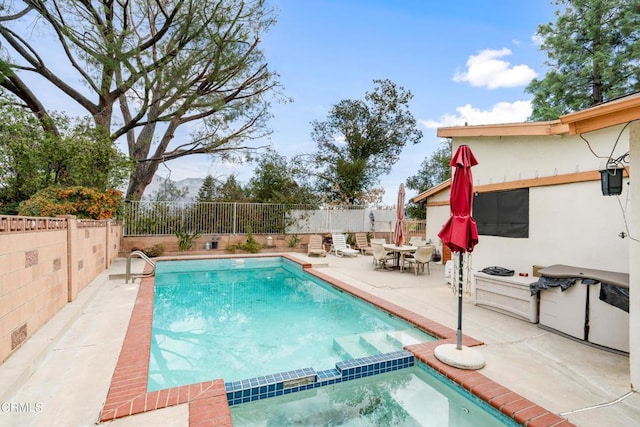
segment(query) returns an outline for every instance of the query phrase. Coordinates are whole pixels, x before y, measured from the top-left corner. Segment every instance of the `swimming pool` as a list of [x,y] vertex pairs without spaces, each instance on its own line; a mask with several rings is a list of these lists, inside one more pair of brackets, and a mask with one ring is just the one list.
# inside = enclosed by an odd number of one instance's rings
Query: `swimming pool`
[[257,426],[313,425],[324,426],[338,425],[345,426],[423,426],[490,427],[519,425],[515,421],[496,411],[484,402],[464,390],[456,390],[440,375],[420,364],[412,368],[399,370],[357,380],[295,393],[272,399],[262,400],[232,407],[231,413],[234,426],[252,427]]
[[[128,327],[111,381],[108,394],[99,418],[101,422],[107,422],[132,415],[183,404],[189,407],[188,425],[231,425],[230,396],[225,380],[219,379],[154,391],[147,391],[155,284],[155,277],[149,275],[140,280]],[[446,383],[459,392],[472,394],[522,425],[550,426],[567,425],[565,419],[545,409],[486,377],[477,371],[466,371],[443,364],[434,357],[434,350],[442,341],[435,341],[406,346],[416,360],[428,366],[430,371],[439,373],[446,377]],[[326,281],[335,287],[381,309],[407,321],[425,331],[449,342],[455,342],[456,336],[455,330],[387,300],[373,295],[357,286],[337,279],[297,257],[284,254],[278,256],[296,263],[306,272]],[[463,339],[464,344],[470,346],[482,345],[481,341],[465,335]],[[252,255],[267,258],[274,255]],[[267,399],[263,402],[269,402],[275,399]]]
[[406,345],[436,340],[415,327],[342,292],[303,271],[299,265],[282,258],[240,259],[174,261],[157,262],[148,387],[151,391],[219,378],[234,381],[310,367],[318,371],[333,368],[340,361],[399,351]]

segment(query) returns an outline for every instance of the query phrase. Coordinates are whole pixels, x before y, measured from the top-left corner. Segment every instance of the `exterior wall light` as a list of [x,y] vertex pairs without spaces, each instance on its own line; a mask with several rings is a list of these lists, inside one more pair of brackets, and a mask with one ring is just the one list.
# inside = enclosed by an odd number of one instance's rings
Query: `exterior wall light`
[[600,170],[601,178],[602,194],[606,196],[616,195],[620,195],[622,191],[622,181],[624,168],[615,168],[611,169]]

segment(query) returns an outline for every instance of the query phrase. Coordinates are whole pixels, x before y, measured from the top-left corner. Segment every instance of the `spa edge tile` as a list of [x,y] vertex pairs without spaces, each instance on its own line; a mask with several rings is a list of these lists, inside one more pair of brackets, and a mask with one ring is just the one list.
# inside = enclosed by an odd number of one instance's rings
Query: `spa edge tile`
[[115,409],[112,409],[106,410],[104,408],[100,415],[99,420],[101,422],[112,420],[115,418]]
[[[524,399],[522,396],[514,392],[510,391],[510,392],[497,396],[489,401],[490,404],[497,409],[501,410],[505,405]],[[505,414],[510,415],[507,411]]]
[[490,400],[507,393],[511,393],[512,391],[503,386],[490,380],[486,383],[475,386],[471,391],[478,397],[488,403]]
[[141,395],[132,400],[131,407],[131,414],[135,414],[145,412],[146,408],[146,400],[145,395]]
[[534,418],[548,413],[548,411],[538,405],[534,405],[530,407],[519,411],[514,413],[513,418],[519,423],[526,426],[527,421]]
[[[146,393],[144,396],[145,400],[145,410],[147,411],[155,409],[157,409],[160,396],[160,392],[159,391],[155,391],[155,392]],[[166,393],[165,395],[165,402],[166,400]]]
[[560,421],[557,423],[549,425],[548,427],[576,427],[575,425],[564,419],[561,420],[563,421]]
[[467,389],[469,389],[469,387],[465,385],[470,383],[486,381],[486,377],[476,371],[462,371],[452,379],[457,383]]
[[503,413],[515,419],[515,415],[517,412],[525,410],[537,405],[525,398],[521,398],[521,399],[510,402],[504,404],[500,409]]
[[131,409],[131,404],[127,404],[129,405],[124,405],[115,410],[114,419],[120,418],[131,415],[132,414]]
[[564,419],[554,414],[548,413],[535,419],[530,420],[524,425],[527,427],[557,427],[561,426],[566,427],[576,427]]

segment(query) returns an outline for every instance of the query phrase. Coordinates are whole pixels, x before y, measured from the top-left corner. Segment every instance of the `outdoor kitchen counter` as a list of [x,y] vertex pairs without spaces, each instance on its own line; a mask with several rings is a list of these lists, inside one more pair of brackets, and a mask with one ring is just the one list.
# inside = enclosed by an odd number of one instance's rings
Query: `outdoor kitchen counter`
[[541,276],[556,278],[571,278],[592,279],[602,283],[619,286],[628,289],[629,287],[629,274],[609,271],[584,268],[558,264],[541,269],[539,272]]
[[530,289],[540,295],[539,326],[589,343],[626,353],[629,353],[629,274],[624,273],[576,267],[558,264],[540,269],[540,281],[532,284]]

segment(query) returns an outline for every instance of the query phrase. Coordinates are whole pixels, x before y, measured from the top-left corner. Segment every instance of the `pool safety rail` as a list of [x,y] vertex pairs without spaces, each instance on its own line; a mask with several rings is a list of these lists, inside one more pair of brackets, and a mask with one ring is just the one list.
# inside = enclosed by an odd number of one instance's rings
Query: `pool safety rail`
[[[153,276],[155,273],[155,268],[156,266],[154,262],[145,254],[141,251],[137,250],[130,253],[127,258],[126,264],[125,281],[126,285],[132,277],[142,277]],[[131,260],[134,256],[138,257],[144,260],[148,264],[152,267],[151,272],[140,274],[135,274],[135,275],[131,273]]]
[[413,354],[405,350],[338,362],[335,369],[324,370],[316,372],[313,368],[307,368],[231,382],[225,383],[228,404],[231,406],[272,397],[280,396],[370,376],[398,370],[415,366],[415,358]]

